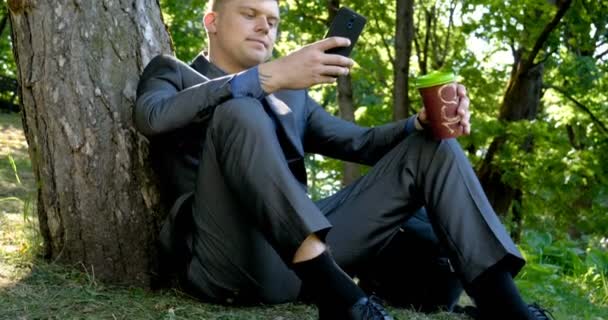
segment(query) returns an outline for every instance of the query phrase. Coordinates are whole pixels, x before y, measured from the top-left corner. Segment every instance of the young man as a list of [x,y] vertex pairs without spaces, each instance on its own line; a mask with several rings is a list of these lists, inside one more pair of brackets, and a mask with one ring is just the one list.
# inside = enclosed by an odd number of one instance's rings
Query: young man
[[[544,315],[522,301],[511,279],[525,263],[490,206],[463,152],[455,140],[434,141],[418,131],[425,120],[424,112],[407,120],[372,128],[363,128],[329,115],[307,95],[306,89],[317,84],[333,83],[338,76],[348,74],[354,62],[350,58],[324,53],[329,48],[350,45],[346,38],[329,38],[306,46],[284,57],[270,61],[280,19],[277,0],[215,0],[204,19],[209,39],[209,57],[199,56],[190,67],[169,56],[159,56],[150,62],[141,78],[135,114],[137,128],[151,138],[154,154],[161,160],[161,173],[170,184],[166,195],[187,211],[191,226],[186,249],[190,253],[184,272],[191,289],[204,298],[212,301],[234,303],[277,303],[296,300],[302,291],[313,297],[318,306],[320,319],[392,319],[375,299],[369,299],[349,276],[375,260],[378,253],[399,230],[400,225],[418,208],[425,206],[439,238],[448,249],[451,261],[484,317],[490,319],[546,319]],[[305,153],[314,153],[373,166],[368,174],[336,194],[315,204],[306,194],[306,175],[303,158]],[[464,86],[458,86],[460,124],[469,132],[469,103]],[[170,239],[173,219],[162,231]],[[191,204],[186,199],[193,190]]]

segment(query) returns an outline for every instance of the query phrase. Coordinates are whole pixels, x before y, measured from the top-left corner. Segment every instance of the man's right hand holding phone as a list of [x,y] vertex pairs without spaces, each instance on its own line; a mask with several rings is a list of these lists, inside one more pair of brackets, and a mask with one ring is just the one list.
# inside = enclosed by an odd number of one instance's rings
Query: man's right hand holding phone
[[259,65],[259,71],[260,83],[264,91],[269,94],[282,89],[306,89],[317,84],[334,83],[338,76],[347,75],[354,64],[353,59],[336,54],[330,54],[326,53],[327,50],[338,47],[348,47],[350,44],[350,39],[342,37],[330,37],[300,48],[284,57]]

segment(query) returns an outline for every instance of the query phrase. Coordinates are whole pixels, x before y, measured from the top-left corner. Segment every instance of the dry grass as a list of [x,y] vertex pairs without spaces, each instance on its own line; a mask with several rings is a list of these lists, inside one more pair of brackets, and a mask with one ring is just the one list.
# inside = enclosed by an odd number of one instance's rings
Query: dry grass
[[29,159],[27,142],[26,141],[21,128],[21,120],[18,114],[0,114],[0,212],[9,214],[20,213],[24,211],[24,200],[31,198],[34,182],[34,178]]

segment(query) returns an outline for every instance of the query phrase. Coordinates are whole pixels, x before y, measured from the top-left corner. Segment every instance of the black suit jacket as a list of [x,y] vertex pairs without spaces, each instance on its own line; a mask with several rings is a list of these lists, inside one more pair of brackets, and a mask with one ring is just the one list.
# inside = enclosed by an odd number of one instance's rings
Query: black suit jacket
[[[160,274],[177,272],[183,276],[191,256],[191,196],[195,188],[197,170],[208,123],[216,107],[233,97],[230,82],[235,75],[227,75],[200,55],[190,66],[169,55],[156,56],[146,67],[139,82],[134,118],[137,128],[151,140],[151,154],[162,179],[161,195],[165,203],[172,206],[159,235],[161,261],[167,261],[166,265],[160,264]],[[310,97],[306,90],[284,90],[264,98],[277,123],[277,134],[291,171],[305,189],[306,183],[306,174],[304,166],[304,154],[309,152],[349,161],[372,165],[405,136],[405,121],[372,128],[364,128],[330,115]]]
[[[164,202],[172,207],[161,229],[159,237],[160,263],[160,275],[176,272],[183,277],[191,256],[191,196],[195,190],[196,176],[208,123],[217,107],[233,97],[230,82],[235,75],[227,75],[200,55],[190,66],[169,55],[160,55],[151,60],[145,68],[138,85],[134,116],[137,129],[150,138],[153,161],[162,180],[161,193]],[[292,173],[302,185],[306,187],[306,172],[304,166],[304,153],[311,152],[349,161],[372,165],[405,136],[405,122],[402,121],[374,128],[364,128],[330,115],[310,97],[306,90],[291,90],[278,92],[265,98],[268,105],[276,120],[278,137]]]
[[[189,66],[171,56],[161,55],[156,57],[147,65],[139,82],[135,112],[135,121],[137,128],[151,139],[153,155],[159,160],[164,177],[165,183],[169,185],[170,198],[174,200],[180,195],[194,190],[195,176],[208,122],[212,116],[213,110],[227,100],[233,98],[230,82],[235,75],[227,75],[201,55]],[[306,186],[306,174],[304,166],[304,153],[315,153],[334,158],[369,165],[373,165],[389,150],[405,137],[405,120],[373,128],[364,128],[329,114],[309,96],[307,90],[284,90],[265,97],[266,101],[274,115],[280,128],[277,130],[282,147],[293,174],[302,184]]]

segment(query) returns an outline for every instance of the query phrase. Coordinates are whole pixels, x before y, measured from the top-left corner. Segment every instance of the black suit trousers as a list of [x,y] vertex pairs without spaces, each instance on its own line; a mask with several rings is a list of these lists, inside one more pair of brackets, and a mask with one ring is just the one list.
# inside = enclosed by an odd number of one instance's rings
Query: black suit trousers
[[491,207],[462,149],[454,139],[437,141],[417,133],[408,136],[388,153],[364,176],[334,195],[315,203],[308,196],[305,188],[292,174],[278,138],[276,127],[260,102],[253,99],[242,98],[229,100],[217,107],[207,129],[198,172],[193,209],[192,259],[187,269],[187,278],[193,290],[211,301],[233,303],[278,303],[296,300],[300,290],[300,282],[289,266],[296,250],[308,235],[315,232],[325,239],[338,264],[351,274],[355,274],[374,259],[398,232],[401,225],[418,208],[425,206],[436,234],[447,250],[454,267],[464,283],[469,283],[490,266],[501,262],[515,275],[525,262]]

